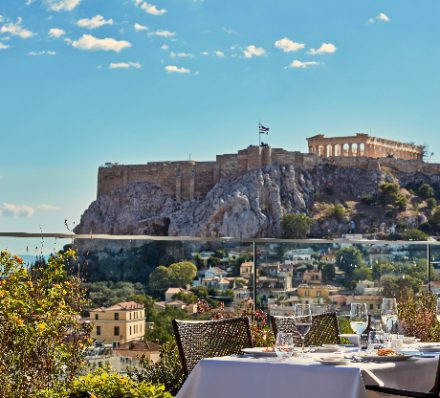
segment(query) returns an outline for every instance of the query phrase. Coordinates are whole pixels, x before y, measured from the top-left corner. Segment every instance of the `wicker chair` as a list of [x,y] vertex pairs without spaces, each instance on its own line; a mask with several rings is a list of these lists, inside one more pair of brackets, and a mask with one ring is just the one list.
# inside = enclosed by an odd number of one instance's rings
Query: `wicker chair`
[[[305,345],[339,344],[340,344],[339,332],[336,314],[335,312],[330,312],[312,316],[313,320],[311,328],[305,339]],[[301,340],[300,335],[297,330],[292,317],[282,316],[271,316],[270,319],[271,325],[275,335],[280,331],[294,333],[295,343],[297,344],[301,344]]]
[[394,396],[402,397],[425,398],[438,398],[440,395],[440,357],[439,362],[437,366],[437,371],[434,386],[429,392],[418,392],[398,389],[375,385],[365,385],[366,389],[380,393],[379,396],[384,398],[387,397],[391,398]]
[[177,344],[184,371],[188,375],[199,361],[204,358],[229,355],[234,354],[239,354],[243,348],[252,346],[251,339],[250,325],[248,317],[206,321],[189,321],[173,320],[173,326]]

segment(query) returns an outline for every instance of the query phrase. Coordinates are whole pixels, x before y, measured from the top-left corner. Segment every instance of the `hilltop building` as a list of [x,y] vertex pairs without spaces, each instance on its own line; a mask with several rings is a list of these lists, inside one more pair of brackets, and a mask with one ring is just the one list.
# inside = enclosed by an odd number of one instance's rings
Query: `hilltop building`
[[177,202],[202,198],[222,179],[235,178],[254,170],[258,170],[274,163],[281,165],[300,167],[310,169],[331,160],[332,164],[343,167],[356,167],[368,169],[379,169],[383,166],[409,172],[422,171],[426,173],[439,173],[440,165],[427,164],[423,162],[423,146],[403,143],[371,136],[367,134],[357,134],[353,136],[339,137],[325,137],[322,133],[307,139],[308,143],[309,153],[302,153],[298,151],[288,151],[281,148],[272,148],[268,145],[260,146],[250,146],[233,154],[227,154],[217,155],[215,161],[175,161],[153,162],[136,165],[121,165],[113,163],[106,163],[105,167],[100,167],[98,171],[98,197],[116,190],[129,184],[139,182],[150,182],[156,184],[167,194],[175,196]]

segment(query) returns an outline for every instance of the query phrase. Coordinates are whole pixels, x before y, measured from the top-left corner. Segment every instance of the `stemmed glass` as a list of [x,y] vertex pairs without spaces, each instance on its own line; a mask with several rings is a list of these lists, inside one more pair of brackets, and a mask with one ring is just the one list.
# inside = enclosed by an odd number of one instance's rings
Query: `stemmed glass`
[[281,331],[277,333],[277,335],[275,345],[275,350],[277,357],[285,359],[285,358],[289,358],[293,355],[294,343],[294,337],[293,333],[286,333]]
[[384,325],[385,330],[389,335],[393,330],[396,324],[398,319],[397,308],[397,303],[395,298],[383,298],[381,308],[381,318]]
[[364,303],[351,303],[350,316],[350,325],[351,327],[359,337],[358,336],[359,346],[358,348],[361,352],[361,336],[367,327],[368,323],[368,316],[367,305]]
[[312,325],[312,314],[310,304],[297,304],[293,306],[293,318],[294,322],[302,341],[302,355],[303,357],[305,352],[304,345],[305,337],[310,330]]

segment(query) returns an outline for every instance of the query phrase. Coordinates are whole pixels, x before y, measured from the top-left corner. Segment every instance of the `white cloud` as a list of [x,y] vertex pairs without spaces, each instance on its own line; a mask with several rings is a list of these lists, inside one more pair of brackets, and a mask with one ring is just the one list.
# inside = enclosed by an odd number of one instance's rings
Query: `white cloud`
[[294,60],[289,64],[288,68],[306,69],[307,68],[312,66],[316,66],[320,65],[320,63],[315,61],[304,61]]
[[26,3],[24,3],[28,6],[31,5],[34,1],[35,0],[26,0]]
[[137,23],[135,23],[134,26],[135,31],[144,31],[149,29],[148,27]]
[[275,41],[274,46],[286,52],[294,52],[304,48],[306,46],[302,43],[296,42],[291,40],[286,37],[282,38],[282,39]]
[[23,19],[19,17],[16,23],[11,22],[2,26],[0,33],[7,33],[12,35],[17,36],[23,39],[27,39],[35,35],[34,34],[34,33],[29,30],[24,28],[21,24]]
[[101,27],[105,25],[113,25],[113,19],[109,19],[107,20],[101,15],[97,15],[91,18],[84,18],[77,21],[77,26],[82,28],[91,29],[95,29]]
[[209,54],[209,52],[207,51],[202,51],[204,52],[199,53],[204,56],[208,56]]
[[229,34],[233,34],[236,33],[233,29],[226,27],[223,26],[222,29],[225,33]]
[[225,56],[224,52],[219,50],[216,50],[214,53],[216,57],[220,58],[224,58]]
[[264,56],[266,53],[265,49],[261,47],[257,47],[254,45],[248,45],[243,51],[245,58],[250,58],[255,57]]
[[168,73],[187,74],[191,72],[191,70],[183,67],[179,67],[172,65],[168,65],[164,68]]
[[109,68],[112,69],[139,69],[141,68],[141,64],[138,62],[121,62],[117,63],[110,63]]
[[107,38],[101,39],[97,38],[92,35],[88,34],[84,34],[79,40],[72,42],[72,46],[79,49],[83,50],[92,51],[112,51],[119,52],[126,48],[131,47],[131,43],[127,41],[123,40],[118,40],[111,38]]
[[168,55],[172,58],[192,58],[194,54],[182,52],[174,53],[176,52],[172,52]]
[[43,55],[52,56],[56,55],[56,52],[54,51],[47,51],[44,50],[40,51],[32,51],[28,52],[28,55],[33,56],[41,56]]
[[34,213],[34,209],[31,207],[27,205],[20,205],[9,203],[3,203],[0,207],[0,215],[2,215],[6,217],[17,217],[30,218],[32,217]]
[[145,1],[139,0],[134,0],[134,4],[141,9],[149,14],[153,15],[158,16],[165,14],[167,11],[164,9],[159,9],[154,5]]
[[312,55],[316,55],[325,54],[335,53],[337,50],[336,46],[334,44],[330,43],[322,43],[322,45],[317,49],[312,48],[308,53]]
[[0,41],[0,50],[5,50],[9,48],[11,46],[1,43]]
[[65,35],[66,33],[63,29],[59,28],[52,28],[50,29],[49,30],[48,35],[53,38],[59,38]]
[[382,12],[377,15],[378,16],[373,17],[368,20],[368,23],[371,24],[375,23],[376,21],[385,22],[390,22],[391,20],[388,15]]
[[49,10],[57,12],[64,11],[71,11],[73,10],[80,4],[81,0],[45,0],[45,3]]
[[160,47],[162,48],[160,49],[165,51],[169,49],[169,46],[166,44],[164,44]]
[[60,210],[60,207],[50,204],[41,204],[37,206],[39,209],[49,211],[55,211]]
[[155,30],[157,31],[147,33],[150,36],[156,36],[166,38],[170,38],[175,36],[176,34],[175,32],[171,32],[166,30]]

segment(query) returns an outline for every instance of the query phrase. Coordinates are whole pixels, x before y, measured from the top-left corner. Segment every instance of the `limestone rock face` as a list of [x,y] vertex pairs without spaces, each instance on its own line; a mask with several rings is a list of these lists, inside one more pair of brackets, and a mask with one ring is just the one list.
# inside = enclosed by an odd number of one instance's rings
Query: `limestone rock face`
[[[92,203],[82,216],[80,224],[74,229],[76,233],[134,234],[215,237],[279,237],[281,217],[287,213],[302,213],[311,215],[313,205],[323,194],[331,195],[341,202],[348,200],[360,201],[363,196],[376,196],[379,184],[384,181],[403,180],[408,183],[412,177],[407,175],[392,177],[380,171],[336,166],[329,162],[308,170],[297,167],[273,164],[261,170],[251,172],[233,179],[225,179],[216,184],[203,199],[177,203],[174,197],[165,194],[159,186],[146,182],[135,183],[100,197]],[[328,220],[315,222],[311,234],[316,237],[324,237],[330,234],[338,235],[348,232],[349,218],[345,223]],[[367,232],[373,228],[374,218],[360,217],[356,222],[356,232]],[[411,224],[416,224],[421,220],[411,220]]]

